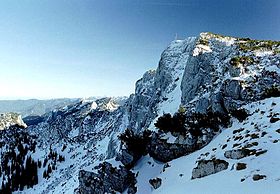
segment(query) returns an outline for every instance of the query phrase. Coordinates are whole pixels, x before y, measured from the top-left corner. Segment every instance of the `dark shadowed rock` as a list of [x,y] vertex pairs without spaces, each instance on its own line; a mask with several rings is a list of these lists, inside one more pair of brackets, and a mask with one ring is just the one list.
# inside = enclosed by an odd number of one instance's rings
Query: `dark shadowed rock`
[[150,156],[159,161],[163,162],[167,162],[182,156],[186,155],[195,151],[196,150],[200,149],[203,145],[197,144],[191,144],[193,145],[186,144],[168,143],[165,139],[161,139],[158,135],[154,134],[152,138],[151,142],[148,146],[148,152]]
[[160,178],[156,178],[154,179],[150,179],[149,182],[152,186],[154,189],[158,189],[160,187],[162,183],[162,179]]
[[266,175],[254,174],[252,178],[255,182],[256,181],[266,178]]
[[[133,155],[129,153],[127,149],[122,149],[120,153],[117,154],[116,161],[121,161],[124,166],[133,166],[136,160],[136,159]],[[137,161],[139,159],[138,157]]]
[[242,170],[247,168],[247,164],[245,163],[237,163],[236,166],[236,170]]
[[96,167],[96,169],[98,169],[98,173],[83,171],[85,170],[81,170],[79,174],[79,186],[77,190],[76,191],[77,194],[94,194],[109,193],[124,192],[128,188],[131,194],[136,190],[135,186],[136,181],[134,173],[133,173],[122,166],[121,165],[119,169],[114,167],[110,164],[111,163],[105,162]]

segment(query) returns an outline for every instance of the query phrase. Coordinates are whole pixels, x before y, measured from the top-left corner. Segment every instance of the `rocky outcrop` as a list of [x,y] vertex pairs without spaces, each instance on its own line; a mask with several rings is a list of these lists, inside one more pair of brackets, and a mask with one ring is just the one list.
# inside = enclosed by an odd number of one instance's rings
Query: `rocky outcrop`
[[193,169],[192,174],[192,179],[194,179],[204,177],[209,175],[214,174],[227,169],[229,164],[229,163],[224,160],[217,159],[214,159],[210,160],[203,160],[199,161],[197,167]]
[[118,192],[123,193],[127,188],[130,194],[136,193],[136,189],[134,185],[135,185],[136,182],[134,173],[121,166],[118,168],[113,167],[110,163],[105,162],[96,167],[98,171],[97,173],[81,170],[79,174],[79,186],[76,190],[76,194],[93,194],[110,193],[114,193]]
[[128,128],[132,129],[137,132],[140,132],[143,128],[147,128],[151,121],[157,116],[156,113],[156,105],[159,101],[160,94],[156,91],[155,90],[155,85],[154,87],[155,81],[156,71],[152,70],[150,70],[145,73],[141,79],[136,82],[136,85],[135,94],[131,95],[126,104],[129,120],[129,124]]
[[131,167],[134,166],[135,162],[137,162],[139,158],[139,156],[137,156],[137,157],[130,153],[129,153],[127,149],[123,149],[120,151],[121,152],[117,154],[116,161],[121,161],[123,165],[127,167]]
[[159,134],[154,133],[152,137],[152,139],[147,149],[150,156],[159,161],[163,162],[167,162],[182,156],[186,155],[195,151],[196,150],[200,149],[202,146],[203,145],[195,144],[196,143],[190,144],[168,143],[167,140],[163,139],[162,139],[157,135]]
[[16,113],[3,113],[1,114],[0,115],[0,130],[3,130],[8,128],[14,126],[21,128],[26,128],[27,126],[24,122],[21,117],[22,116]]

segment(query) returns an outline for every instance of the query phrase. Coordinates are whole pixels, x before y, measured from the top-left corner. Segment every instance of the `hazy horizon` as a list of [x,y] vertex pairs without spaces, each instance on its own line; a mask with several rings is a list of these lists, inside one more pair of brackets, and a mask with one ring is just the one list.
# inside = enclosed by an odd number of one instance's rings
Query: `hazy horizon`
[[248,37],[255,39],[265,39],[280,40],[280,1],[274,0],[267,1],[259,0],[231,0],[227,1],[217,0],[208,1],[204,0],[191,0],[187,1],[179,0],[134,0],[109,1],[93,0],[77,1],[73,0],[63,1],[48,0],[38,1],[34,0],[12,1],[1,1],[0,12],[1,29],[0,34],[0,99],[26,99],[77,98],[93,96],[128,96],[134,92],[134,84],[147,70],[156,68],[162,52],[177,34],[179,39],[183,39],[189,36],[196,36],[201,32],[207,31],[231,36]]

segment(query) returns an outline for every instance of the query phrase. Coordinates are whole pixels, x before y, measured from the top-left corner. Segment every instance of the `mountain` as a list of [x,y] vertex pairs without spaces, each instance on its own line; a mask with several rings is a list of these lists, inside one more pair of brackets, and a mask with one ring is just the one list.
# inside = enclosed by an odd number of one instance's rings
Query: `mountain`
[[0,100],[0,113],[14,112],[22,115],[22,117],[31,116],[40,116],[54,109],[63,107],[69,104],[76,102],[79,99],[69,99],[63,98],[65,99],[61,99],[41,100],[34,99],[26,100]]
[[136,84],[135,93],[126,99],[112,98],[103,98],[95,100],[82,100],[46,113],[38,120],[30,118],[28,127],[24,129],[15,126],[0,131],[1,159],[1,172],[2,192],[8,193],[12,190],[16,193],[154,193],[196,193],[279,193],[279,172],[277,164],[280,136],[279,132],[280,108],[280,42],[231,37],[208,33],[202,33],[197,37],[191,37],[184,40],[174,40],[163,52],[156,70],[148,70]]

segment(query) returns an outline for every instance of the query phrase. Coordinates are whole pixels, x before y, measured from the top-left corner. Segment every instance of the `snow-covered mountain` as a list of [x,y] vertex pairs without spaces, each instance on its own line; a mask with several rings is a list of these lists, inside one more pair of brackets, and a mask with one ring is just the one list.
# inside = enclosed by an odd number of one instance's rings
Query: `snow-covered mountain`
[[61,99],[41,100],[34,99],[26,100],[0,100],[0,113],[14,112],[22,115],[22,117],[31,116],[40,116],[54,109],[60,108],[69,104],[75,103],[79,99],[68,99],[64,98],[66,99]]
[[[280,76],[280,42],[255,40],[230,37],[209,33],[202,33],[197,37],[174,41],[163,51],[157,70],[148,70],[136,84],[135,92],[128,99],[106,98],[94,100],[83,100],[49,112],[40,117],[33,117],[26,121],[29,125],[26,129],[12,128],[1,131],[1,170],[2,192],[8,193],[11,187],[15,193],[136,193],[142,194],[155,193],[196,193],[279,193],[280,172],[277,167],[280,137]],[[37,171],[37,175],[27,173],[26,166]],[[24,177],[31,182],[11,181],[14,177],[18,180]],[[13,142],[26,145],[24,149]],[[16,131],[19,134],[16,139],[13,135]]]

